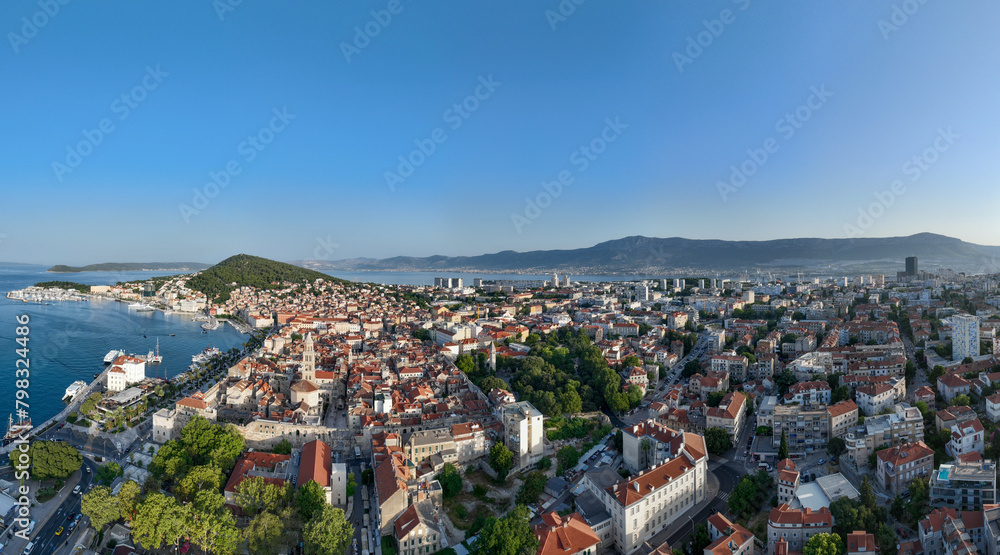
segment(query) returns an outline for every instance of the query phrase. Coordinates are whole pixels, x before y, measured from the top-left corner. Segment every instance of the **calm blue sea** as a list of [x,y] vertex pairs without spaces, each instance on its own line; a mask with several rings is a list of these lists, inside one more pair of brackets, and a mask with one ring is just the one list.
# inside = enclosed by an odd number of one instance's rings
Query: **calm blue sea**
[[106,284],[172,274],[177,272],[90,272],[71,274],[49,274],[43,266],[0,265],[0,398],[0,428],[6,429],[7,415],[14,412],[16,348],[16,316],[27,313],[30,317],[29,354],[31,375],[29,393],[31,420],[37,424],[58,413],[64,407],[61,400],[67,386],[78,379],[89,383],[103,368],[103,357],[109,350],[116,348],[142,355],[155,348],[159,338],[159,350],[164,359],[161,365],[147,365],[147,375],[173,376],[186,370],[194,354],[213,346],[224,350],[241,345],[248,338],[227,324],[203,335],[200,325],[189,316],[165,315],[161,311],[145,312],[130,311],[125,303],[102,300],[83,302],[53,302],[49,305],[10,300],[5,297],[6,292],[44,281],[62,280],[88,284]]

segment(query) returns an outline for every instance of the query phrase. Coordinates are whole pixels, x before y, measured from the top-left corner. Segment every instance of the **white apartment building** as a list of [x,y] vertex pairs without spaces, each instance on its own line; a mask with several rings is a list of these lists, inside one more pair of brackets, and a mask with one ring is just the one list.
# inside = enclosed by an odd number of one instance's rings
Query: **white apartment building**
[[630,555],[656,534],[660,532],[706,498],[707,494],[706,483],[708,454],[703,437],[693,434],[685,434],[685,446],[676,456],[660,465],[608,487],[601,492],[601,499],[613,522],[615,547],[619,553]]
[[489,443],[486,439],[486,435],[482,424],[478,422],[472,422],[452,425],[451,428],[457,454],[457,464],[464,465],[483,457],[487,455],[489,450]]
[[952,327],[952,336],[953,360],[960,361],[967,357],[974,357],[979,356],[979,319],[977,316],[965,314],[959,314],[951,317]]
[[872,416],[892,407],[895,405],[895,391],[893,387],[884,383],[859,386],[856,390],[857,405],[866,416]]
[[982,424],[977,417],[971,420],[955,425],[951,428],[951,438],[949,442],[946,446],[946,449],[950,455],[956,458],[960,456],[975,452],[982,454],[985,442],[984,438],[985,434]]
[[108,372],[107,381],[107,387],[109,392],[119,392],[124,390],[130,385],[141,382],[145,379],[145,361],[136,357],[128,355],[123,355],[116,358]]
[[746,375],[748,363],[747,358],[732,351],[728,351],[711,357],[711,370],[715,372],[727,372],[733,380],[741,382],[746,380]]
[[504,405],[501,410],[507,447],[514,453],[519,467],[524,467],[532,465],[538,462],[544,454],[543,433],[543,415],[527,401]]

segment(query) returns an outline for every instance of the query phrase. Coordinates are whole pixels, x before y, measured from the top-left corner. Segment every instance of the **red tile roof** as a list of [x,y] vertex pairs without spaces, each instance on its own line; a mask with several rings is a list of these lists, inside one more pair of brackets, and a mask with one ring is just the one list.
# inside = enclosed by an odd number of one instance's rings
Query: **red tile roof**
[[597,545],[601,540],[579,513],[574,513],[564,518],[554,511],[541,516],[542,522],[534,526],[534,533],[539,542],[537,555],[557,555],[574,554],[588,549]]
[[299,487],[311,480],[323,487],[329,487],[331,474],[331,449],[329,445],[319,440],[314,440],[304,445],[302,449],[300,466],[297,483]]

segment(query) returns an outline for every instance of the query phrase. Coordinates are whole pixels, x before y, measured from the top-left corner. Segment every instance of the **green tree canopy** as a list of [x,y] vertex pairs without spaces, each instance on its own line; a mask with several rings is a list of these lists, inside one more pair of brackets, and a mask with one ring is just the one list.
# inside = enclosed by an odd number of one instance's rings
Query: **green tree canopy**
[[316,481],[311,480],[300,486],[295,495],[295,502],[301,514],[304,521],[308,521],[318,514],[327,503],[327,498],[325,490]]
[[141,500],[142,493],[141,488],[137,483],[131,480],[127,480],[121,485],[116,499],[120,517],[127,522],[131,522],[133,518],[138,505]]
[[513,453],[500,441],[494,443],[490,450],[489,461],[489,465],[497,473],[499,482],[504,482],[509,472],[513,467],[514,460]]
[[449,463],[444,465],[441,472],[436,477],[441,485],[444,498],[452,498],[460,493],[462,488],[462,480],[461,476],[456,468],[453,464]]
[[547,479],[544,473],[537,471],[531,471],[525,478],[523,483],[516,496],[515,502],[520,505],[529,505],[537,503],[544,490]]
[[111,493],[110,487],[102,486],[97,486],[83,496],[81,500],[81,511],[84,515],[88,516],[94,529],[100,531],[106,525],[116,521],[120,516],[118,501]]
[[303,537],[305,544],[305,552],[311,555],[341,555],[345,553],[354,533],[353,527],[347,522],[343,510],[326,504],[320,512],[307,522],[303,531]]
[[55,479],[67,478],[82,466],[82,457],[77,449],[63,442],[47,441],[35,441],[30,444],[29,451],[29,458],[32,469],[31,477],[38,480]]
[[241,508],[245,515],[252,516],[265,511],[275,513],[290,501],[291,495],[291,484],[286,484],[285,488],[269,483],[259,476],[253,476],[245,479],[236,486],[234,500],[235,504]]
[[725,429],[717,427],[707,428],[704,436],[706,441],[707,447],[710,453],[715,455],[719,455],[723,454],[733,447],[730,435]]
[[190,508],[186,505],[180,504],[175,498],[159,493],[151,493],[138,506],[132,522],[132,531],[134,539],[146,549],[159,549],[164,546],[174,545],[187,533],[188,525],[191,521]]
[[259,555],[277,555],[283,543],[284,527],[282,520],[272,512],[264,511],[253,517],[245,531],[248,547],[251,553]]
[[778,453],[778,461],[783,460],[789,458],[789,448],[787,440],[786,433],[784,429],[782,429]]
[[828,533],[820,533],[811,537],[805,545],[803,549],[803,555],[840,555],[843,547],[843,543],[839,535]]
[[846,452],[846,442],[842,438],[836,437],[832,438],[828,441],[827,450],[830,455],[834,457],[838,457],[842,454]]
[[501,518],[490,517],[481,529],[477,540],[470,551],[470,555],[535,555],[538,545],[538,541],[529,525],[529,514],[527,508],[522,505],[518,505]]
[[210,464],[192,467],[184,477],[177,485],[174,491],[175,495],[182,501],[192,501],[196,493],[202,490],[219,491],[225,482],[225,476],[219,468]]

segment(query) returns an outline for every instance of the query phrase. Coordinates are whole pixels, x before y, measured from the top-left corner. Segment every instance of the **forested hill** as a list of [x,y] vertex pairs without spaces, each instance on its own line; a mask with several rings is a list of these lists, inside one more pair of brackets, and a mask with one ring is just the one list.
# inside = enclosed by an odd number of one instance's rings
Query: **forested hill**
[[245,254],[239,254],[228,258],[193,277],[186,283],[189,288],[203,293],[211,300],[222,303],[229,298],[230,292],[239,287],[249,286],[261,289],[279,288],[282,282],[311,283],[318,279],[336,282],[344,281],[316,271],[285,263]]

